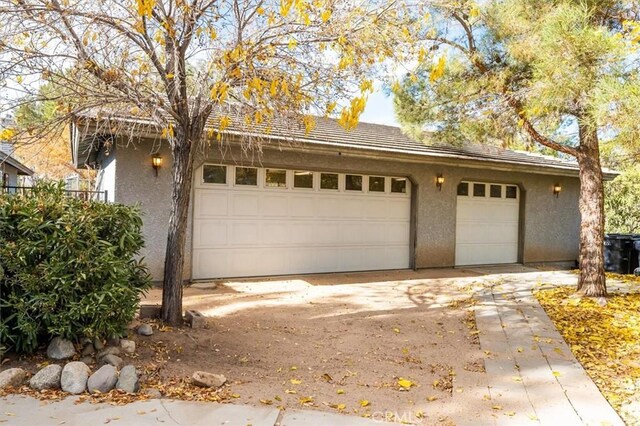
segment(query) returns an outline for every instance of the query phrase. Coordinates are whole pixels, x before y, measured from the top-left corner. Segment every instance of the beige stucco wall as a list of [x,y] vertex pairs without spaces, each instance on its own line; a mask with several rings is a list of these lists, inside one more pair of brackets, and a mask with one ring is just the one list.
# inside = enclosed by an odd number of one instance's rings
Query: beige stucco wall
[[[324,150],[298,148],[294,150],[286,146],[279,149],[265,147],[262,154],[249,159],[236,149],[225,149],[224,155],[216,147],[197,161],[196,168],[205,162],[290,168],[294,167],[314,170],[409,176],[417,187],[415,202],[415,266],[421,268],[453,266],[455,261],[455,233],[456,189],[459,182],[465,180],[518,184],[522,191],[521,221],[522,225],[521,246],[521,261],[527,263],[573,261],[577,258],[579,224],[578,199],[579,183],[577,178],[564,171],[554,175],[508,170],[514,167],[475,162],[464,162],[448,160],[422,160],[416,163],[415,158],[395,159],[380,159],[379,154],[332,149]],[[148,142],[132,147],[117,149],[117,160],[115,201],[127,204],[139,204],[144,214],[145,259],[155,280],[162,278],[167,226],[169,220],[171,167],[170,153],[166,144],[159,150],[165,161],[157,177],[151,166],[152,143]],[[190,213],[186,252],[186,280],[191,275],[191,217]],[[441,192],[436,188],[435,178],[441,172],[446,179]],[[564,189],[557,199],[552,193],[554,183],[560,183]]]

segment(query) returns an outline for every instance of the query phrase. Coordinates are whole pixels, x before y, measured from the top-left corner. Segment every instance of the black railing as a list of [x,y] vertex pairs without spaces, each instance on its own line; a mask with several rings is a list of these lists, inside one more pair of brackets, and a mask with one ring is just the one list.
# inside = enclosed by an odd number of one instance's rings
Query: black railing
[[[74,190],[65,190],[65,194],[71,197],[80,199],[85,200],[95,200],[99,201],[108,202],[108,191],[96,191]],[[0,194],[8,194],[12,195],[21,194],[26,194],[33,190],[33,187],[17,186],[0,186]]]

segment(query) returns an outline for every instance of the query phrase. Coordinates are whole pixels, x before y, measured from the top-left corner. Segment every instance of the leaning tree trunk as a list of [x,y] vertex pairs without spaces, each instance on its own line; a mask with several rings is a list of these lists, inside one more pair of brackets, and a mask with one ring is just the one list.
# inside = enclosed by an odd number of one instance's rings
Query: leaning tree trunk
[[188,220],[188,211],[193,175],[193,137],[187,132],[178,129],[176,133],[176,140],[171,144],[173,161],[172,174],[172,188],[171,209],[165,258],[162,307],[162,320],[175,326],[182,324],[182,301],[184,253]]
[[577,158],[580,170],[580,187],[579,208],[581,216],[580,243],[580,258],[579,262],[580,272],[577,291],[587,296],[594,297],[603,297],[607,295],[606,282],[604,267],[604,201],[603,178],[601,167],[597,129],[589,125],[581,125],[579,129],[580,139],[580,145]]

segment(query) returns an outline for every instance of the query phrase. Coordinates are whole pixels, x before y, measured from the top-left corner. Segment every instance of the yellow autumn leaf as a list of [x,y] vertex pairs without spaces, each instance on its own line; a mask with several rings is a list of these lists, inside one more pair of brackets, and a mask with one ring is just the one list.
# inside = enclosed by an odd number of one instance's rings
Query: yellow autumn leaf
[[399,386],[404,389],[408,389],[415,385],[415,383],[407,379],[401,378],[397,382]]
[[445,56],[441,56],[436,64],[432,67],[430,75],[430,82],[434,82],[441,78],[444,74],[446,62],[446,60]]
[[314,402],[314,400],[312,396],[308,396],[306,397],[301,397],[300,396],[299,401],[301,405],[309,404]]
[[321,13],[321,19],[323,23],[325,23],[330,19],[332,15],[332,11],[327,9]]
[[296,385],[298,385],[302,383],[302,381],[294,378],[290,379],[291,384]]
[[552,373],[554,377],[560,377],[561,375],[561,373],[557,371],[553,371]]
[[294,371],[298,369],[298,367],[296,366],[291,366],[290,369],[292,371]]
[[426,400],[430,402],[436,401],[439,398],[436,396],[432,396],[434,395],[427,397]]
[[295,390],[287,390],[289,389],[285,390],[285,393],[290,394],[297,394],[297,391]]
[[151,17],[153,9],[156,3],[156,0],[136,0],[137,2],[137,9],[138,13],[140,16]]
[[366,407],[370,405],[370,401],[366,400],[360,400],[359,403],[361,407]]
[[16,133],[15,129],[10,128],[6,128],[2,130],[0,130],[0,141],[8,141],[12,139],[13,139],[16,134]]
[[345,394],[345,393],[344,389],[339,389],[335,392],[338,394]]

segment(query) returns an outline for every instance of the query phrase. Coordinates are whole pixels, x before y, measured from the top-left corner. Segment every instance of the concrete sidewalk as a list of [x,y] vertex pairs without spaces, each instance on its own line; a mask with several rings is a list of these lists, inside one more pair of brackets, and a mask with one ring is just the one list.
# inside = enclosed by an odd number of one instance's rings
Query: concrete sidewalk
[[492,277],[493,283],[478,295],[479,302],[476,313],[476,320],[482,349],[488,354],[485,364],[488,381],[491,385],[490,394],[495,411],[508,414],[497,416],[495,424],[588,425],[625,425],[603,396],[577,360],[533,294],[532,289],[539,283],[547,283],[575,285],[576,276],[568,272],[542,272],[534,270],[530,273],[506,274]]
[[148,425],[231,426],[321,426],[329,425],[370,426],[383,423],[383,419],[369,419],[317,411],[303,411],[293,410],[281,411],[275,408],[201,402],[193,402],[159,399],[137,402],[122,406],[114,406],[106,404],[75,403],[76,397],[70,397],[58,402],[43,402],[30,397],[18,395],[11,395],[0,399],[0,424],[21,426],[48,425],[67,425],[80,426],[109,424],[114,425],[127,425],[144,426]]

